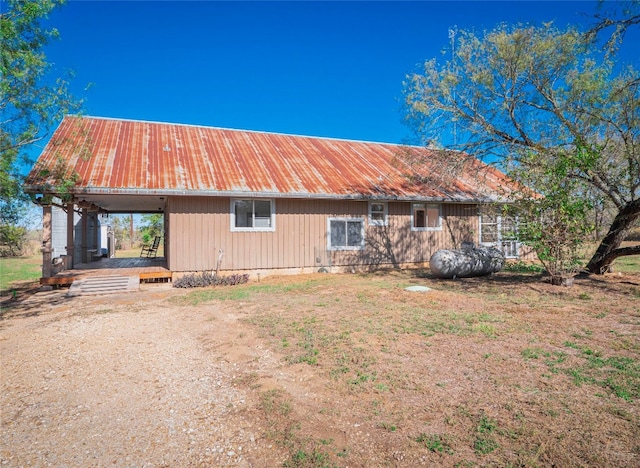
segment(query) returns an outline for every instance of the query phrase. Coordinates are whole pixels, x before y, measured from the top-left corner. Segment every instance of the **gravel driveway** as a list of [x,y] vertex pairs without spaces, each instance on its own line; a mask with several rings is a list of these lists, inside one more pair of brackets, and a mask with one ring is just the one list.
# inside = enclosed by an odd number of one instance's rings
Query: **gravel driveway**
[[190,466],[271,466],[281,463],[284,456],[263,437],[264,432],[251,417],[253,409],[243,389],[234,387],[234,377],[247,362],[256,367],[271,362],[268,353],[257,347],[234,346],[233,355],[218,346],[240,333],[236,315],[209,307],[192,308],[171,305],[166,298],[174,292],[160,285],[150,290],[116,296],[66,298],[64,291],[38,293],[19,305],[6,308],[0,321],[0,349],[2,371],[0,401],[2,410],[0,463],[4,466],[54,466],[58,467],[123,466],[131,467]]

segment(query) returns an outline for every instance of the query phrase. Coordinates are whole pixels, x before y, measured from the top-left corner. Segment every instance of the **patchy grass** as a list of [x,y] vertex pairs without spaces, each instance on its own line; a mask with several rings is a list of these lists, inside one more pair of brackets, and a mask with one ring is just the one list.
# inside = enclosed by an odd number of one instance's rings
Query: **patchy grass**
[[[636,293],[640,286],[640,275],[579,278],[573,288],[553,287],[535,272],[504,272],[493,277],[448,281],[404,273],[360,275],[318,275],[264,278],[262,282],[190,293],[173,300],[209,308],[215,304],[244,313],[244,324],[259,335],[262,345],[281,361],[286,378],[274,381],[274,375],[252,374],[248,387],[256,396],[271,439],[290,454],[284,466],[503,466],[630,466],[640,452],[640,417],[637,410],[640,384],[640,307]],[[403,288],[417,283],[433,289],[427,293],[412,293]],[[584,449],[584,440],[589,440],[589,450]]]
[[0,290],[2,295],[9,294],[13,288],[19,287],[24,283],[31,283],[38,280],[41,275],[42,256],[40,254],[27,257],[0,257]]
[[[267,426],[267,437],[282,446],[287,448],[290,454],[289,458],[283,462],[283,467],[307,468],[326,468],[337,466],[331,463],[332,455],[326,450],[331,449],[332,440],[309,438],[299,433],[300,425],[298,421],[300,415],[295,415],[291,400],[282,390],[273,389],[259,393],[259,406],[266,420]],[[336,457],[345,451],[335,453]]]
[[447,453],[445,454],[453,455],[453,450],[450,445],[449,441],[449,437],[445,434],[433,434],[429,435],[422,433],[414,440],[419,443],[425,446],[429,451],[434,452]]
[[640,255],[636,255],[634,256],[630,256],[620,257],[615,260],[613,264],[613,272],[629,273],[640,272]]

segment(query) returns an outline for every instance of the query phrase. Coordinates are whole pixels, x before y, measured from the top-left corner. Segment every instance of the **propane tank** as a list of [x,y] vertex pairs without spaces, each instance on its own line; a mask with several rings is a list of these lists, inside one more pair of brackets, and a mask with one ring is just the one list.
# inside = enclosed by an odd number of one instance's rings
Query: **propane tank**
[[461,249],[449,250],[439,250],[432,255],[430,259],[430,268],[433,275],[438,278],[453,278],[472,277],[488,275],[500,271],[504,265],[505,259],[503,252],[494,247],[482,247],[469,247]]

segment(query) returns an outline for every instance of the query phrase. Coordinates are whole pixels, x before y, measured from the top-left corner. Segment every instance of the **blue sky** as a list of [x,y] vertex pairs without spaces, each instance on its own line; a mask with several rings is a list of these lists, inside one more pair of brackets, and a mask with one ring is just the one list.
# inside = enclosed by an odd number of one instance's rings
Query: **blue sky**
[[427,59],[441,56],[448,43],[449,27],[488,29],[503,21],[538,23],[554,20],[558,26],[592,23],[588,15],[595,11],[596,1],[534,1],[310,2],[252,2],[88,1],[72,0],[52,14],[46,24],[57,28],[62,36],[44,51],[59,74],[73,69],[76,75],[72,86],[77,95],[86,97],[86,115],[180,123],[382,142],[401,143],[412,135],[402,120],[401,103],[403,79]]

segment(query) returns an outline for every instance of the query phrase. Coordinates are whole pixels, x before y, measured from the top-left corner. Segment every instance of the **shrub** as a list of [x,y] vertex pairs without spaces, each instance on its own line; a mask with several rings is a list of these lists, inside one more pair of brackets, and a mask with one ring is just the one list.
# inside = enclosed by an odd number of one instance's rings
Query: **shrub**
[[545,271],[544,267],[540,265],[532,263],[528,263],[520,260],[515,262],[506,262],[502,270],[507,271],[522,273],[541,273]]
[[231,286],[248,282],[249,278],[249,274],[234,274],[227,276],[217,276],[216,274],[208,272],[204,272],[199,274],[189,274],[179,278],[173,282],[173,287],[180,288],[189,288],[213,286]]
[[23,254],[23,250],[27,237],[27,230],[25,227],[6,224],[0,224],[0,257],[15,257]]

